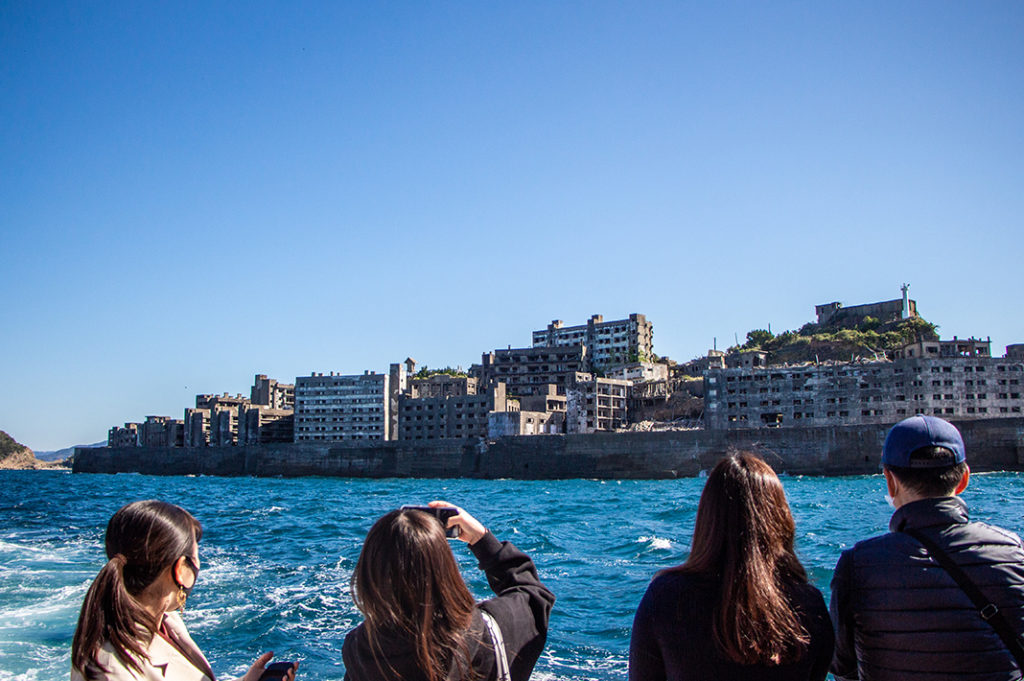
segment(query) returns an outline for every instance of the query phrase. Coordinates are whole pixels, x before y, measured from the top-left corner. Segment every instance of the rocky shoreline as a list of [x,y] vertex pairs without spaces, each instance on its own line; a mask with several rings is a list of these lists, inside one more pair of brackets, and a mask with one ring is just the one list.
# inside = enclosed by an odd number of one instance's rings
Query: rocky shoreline
[[70,469],[72,465],[72,457],[63,460],[50,462],[38,459],[32,449],[17,442],[4,431],[0,431],[0,470],[37,470]]

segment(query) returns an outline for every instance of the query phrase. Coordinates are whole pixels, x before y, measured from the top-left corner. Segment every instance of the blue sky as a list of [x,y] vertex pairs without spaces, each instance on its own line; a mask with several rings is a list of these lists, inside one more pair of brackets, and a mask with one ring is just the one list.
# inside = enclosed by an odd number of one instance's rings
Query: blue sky
[[641,311],[654,323],[655,352],[684,361],[758,327],[795,328],[812,319],[814,304],[838,300],[847,305],[896,298],[902,282],[943,336],[991,335],[994,353],[1024,339],[1020,300],[1024,174],[1024,3],[1014,2],[586,3],[0,3],[0,315],[0,428],[37,450],[102,440],[110,426],[156,414],[179,416],[199,392],[246,392],[256,372],[286,380],[315,371],[383,370],[408,356],[432,366],[472,364],[486,349],[530,344],[530,332],[557,318],[577,324],[596,312],[610,319]]

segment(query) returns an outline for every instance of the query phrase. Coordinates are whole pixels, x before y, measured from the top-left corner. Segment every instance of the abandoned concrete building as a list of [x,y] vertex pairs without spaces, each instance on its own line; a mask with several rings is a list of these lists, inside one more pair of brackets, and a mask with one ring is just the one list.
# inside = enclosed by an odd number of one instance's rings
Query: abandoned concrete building
[[455,376],[443,373],[438,373],[425,378],[410,378],[408,393],[413,398],[438,398],[471,395],[477,394],[477,379],[469,376]]
[[477,380],[477,386],[492,386],[503,381],[509,395],[519,397],[547,394],[549,384],[558,385],[560,394],[564,394],[567,375],[583,371],[587,361],[587,347],[582,345],[558,347],[538,347],[497,350],[482,355],[481,364],[472,366],[469,374]]
[[645,315],[633,313],[626,319],[604,322],[602,315],[594,315],[583,325],[564,327],[562,320],[553,320],[546,329],[533,332],[533,347],[569,347],[582,345],[587,348],[586,363],[579,371],[603,371],[618,365],[640,361],[649,361],[653,356],[653,324],[647,321]]
[[195,408],[185,408],[183,444],[190,447],[213,446],[224,446],[253,443],[288,442],[293,441],[294,411],[294,385],[281,383],[262,374],[256,374],[250,392],[250,398],[246,398],[241,394],[200,394],[196,396]]
[[493,439],[511,436],[550,434],[564,433],[564,413],[537,411],[529,411],[511,410],[504,412],[492,412],[488,414],[488,438]]
[[240,410],[237,423],[237,436],[236,441],[238,445],[294,441],[294,409],[277,409],[261,404],[254,404]]
[[255,405],[263,405],[275,410],[293,410],[295,401],[295,384],[283,384],[274,379],[269,379],[265,374],[256,374],[251,390],[250,402]]
[[[921,344],[907,346],[899,359],[888,361],[728,369],[708,371],[705,375],[705,421],[708,429],[842,425],[890,423],[916,413],[932,414],[955,419],[1019,416],[1024,405],[1020,384],[1024,376],[1024,362],[1007,357],[991,358],[986,341],[971,340],[969,354],[943,356],[941,349],[924,357],[906,354]],[[959,341],[949,341],[951,349],[958,347]]]
[[894,359],[925,358],[978,357],[990,357],[991,339],[985,340],[971,338],[967,339],[959,339],[954,336],[952,340],[940,341],[920,341],[905,346],[894,353]]
[[385,440],[392,439],[390,411],[390,375],[367,371],[360,375],[351,375],[315,373],[297,378],[295,388],[294,442],[308,441]]
[[909,299],[909,284],[904,284],[901,288],[903,298],[888,301],[844,307],[839,301],[815,306],[816,317],[818,325],[847,325],[859,323],[869,316],[882,322],[886,322],[914,317],[918,316],[917,312],[916,301]]
[[183,421],[174,419],[168,416],[147,416],[145,421],[138,426],[138,440],[139,446],[148,447],[162,447],[181,446],[183,442]]
[[631,381],[595,377],[588,373],[575,373],[566,385],[566,433],[590,433],[598,431],[612,431],[622,427],[628,423],[628,400],[630,395]]
[[726,352],[715,350],[708,350],[707,355],[703,357],[699,357],[684,363],[676,364],[669,368],[669,378],[676,380],[688,377],[703,377],[704,372],[709,370],[726,368]]
[[111,427],[108,432],[108,447],[134,447],[140,445],[139,438],[139,430],[140,424],[133,422],[126,422],[123,427],[115,426]]
[[727,354],[725,358],[725,364],[726,368],[745,368],[750,369],[768,366],[768,352],[760,350],[742,350]]
[[653,381],[664,381],[668,379],[669,373],[669,368],[667,364],[651,362],[633,362],[609,369],[604,372],[606,378],[631,381],[635,383]]
[[507,399],[504,382],[481,393],[464,394],[451,394],[426,397],[403,395],[399,397],[398,440],[426,440],[448,438],[479,438],[488,436],[488,413],[518,409],[518,401]]

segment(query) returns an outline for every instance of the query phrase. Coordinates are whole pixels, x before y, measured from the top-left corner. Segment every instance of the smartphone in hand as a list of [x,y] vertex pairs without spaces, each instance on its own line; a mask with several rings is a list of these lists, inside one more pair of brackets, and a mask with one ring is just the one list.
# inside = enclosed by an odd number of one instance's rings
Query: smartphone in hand
[[460,530],[459,526],[451,527],[446,526],[449,518],[458,514],[458,509],[451,507],[436,507],[416,505],[402,505],[401,510],[417,510],[431,515],[437,519],[445,530],[445,536],[448,538],[459,538]]
[[259,681],[281,681],[286,677],[288,673],[296,664],[292,662],[274,662],[266,666],[264,672],[260,677]]

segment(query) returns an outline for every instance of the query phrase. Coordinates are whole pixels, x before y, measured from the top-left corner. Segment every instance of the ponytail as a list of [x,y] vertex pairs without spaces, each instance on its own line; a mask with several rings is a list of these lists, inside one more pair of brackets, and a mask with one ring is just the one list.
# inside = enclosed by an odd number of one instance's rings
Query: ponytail
[[142,660],[149,660],[140,637],[148,644],[156,628],[156,623],[151,622],[152,616],[126,591],[124,577],[126,558],[119,552],[102,568],[87,592],[80,614],[72,645],[72,666],[82,672],[87,679],[97,678],[99,672],[110,673],[95,657],[105,641],[109,641],[118,657],[132,670],[142,673]]
[[87,592],[80,613],[72,645],[72,667],[91,680],[110,672],[98,661],[98,654],[107,642],[126,668],[143,676],[143,664],[149,660],[146,650],[161,622],[142,606],[136,597],[181,556],[190,553],[201,536],[201,526],[188,512],[174,505],[154,500],[131,503],[119,510],[108,523],[106,538],[108,561],[100,570]]

